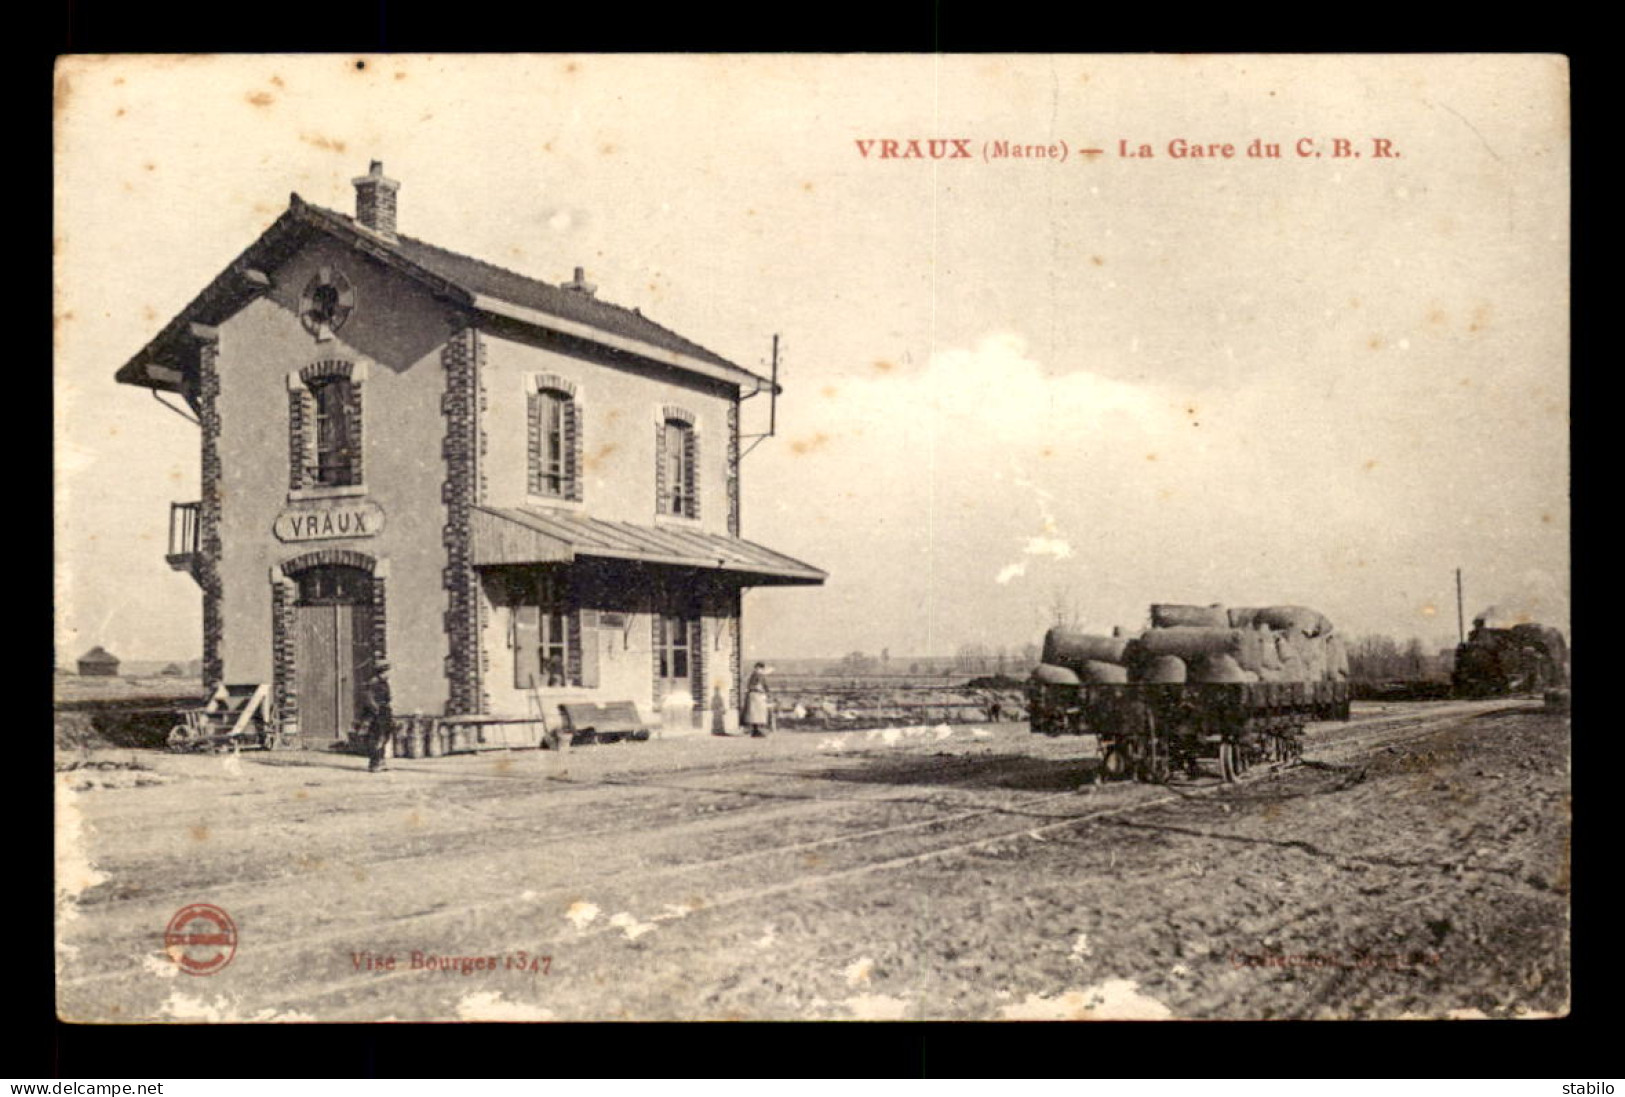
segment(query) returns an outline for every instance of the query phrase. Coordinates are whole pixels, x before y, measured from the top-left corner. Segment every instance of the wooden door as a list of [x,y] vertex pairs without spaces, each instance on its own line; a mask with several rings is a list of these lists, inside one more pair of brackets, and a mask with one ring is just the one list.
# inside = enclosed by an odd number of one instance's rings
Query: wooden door
[[[372,655],[370,585],[350,576],[326,574],[301,577],[301,600],[297,607],[296,681],[301,735],[306,744],[319,746],[340,740],[355,729],[360,712],[359,696],[372,672]],[[354,568],[315,569],[322,572],[351,572]]]

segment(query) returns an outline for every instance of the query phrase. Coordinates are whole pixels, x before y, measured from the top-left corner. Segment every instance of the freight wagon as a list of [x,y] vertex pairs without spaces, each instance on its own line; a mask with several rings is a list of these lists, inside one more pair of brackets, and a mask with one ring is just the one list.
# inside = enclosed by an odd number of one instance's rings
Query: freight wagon
[[1031,731],[1052,736],[1094,734],[1100,741],[1103,777],[1163,783],[1176,771],[1197,772],[1204,760],[1214,760],[1223,779],[1230,782],[1260,762],[1290,763],[1301,757],[1303,728],[1312,721],[1348,720],[1350,699],[1345,652],[1325,617],[1300,607],[1236,610],[1213,607],[1153,606],[1153,628],[1130,640],[1052,630],[1045,637],[1043,660],[1027,684]]

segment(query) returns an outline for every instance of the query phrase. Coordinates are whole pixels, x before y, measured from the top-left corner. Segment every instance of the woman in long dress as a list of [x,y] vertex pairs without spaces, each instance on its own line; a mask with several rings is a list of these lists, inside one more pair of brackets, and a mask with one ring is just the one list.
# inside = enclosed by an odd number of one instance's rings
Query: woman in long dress
[[770,722],[769,703],[769,691],[766,678],[768,671],[764,664],[757,662],[747,684],[745,714],[744,722],[750,730],[751,737],[765,737],[767,728]]

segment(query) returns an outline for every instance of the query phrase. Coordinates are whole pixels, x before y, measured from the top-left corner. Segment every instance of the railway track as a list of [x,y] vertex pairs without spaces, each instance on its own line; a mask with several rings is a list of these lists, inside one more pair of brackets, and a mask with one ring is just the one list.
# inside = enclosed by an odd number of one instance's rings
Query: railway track
[[[786,780],[828,785],[828,777],[762,769],[760,758],[689,768],[648,781],[633,775],[587,783],[583,787],[653,788],[757,804],[765,787],[783,800],[776,817],[817,816],[835,802],[865,807],[887,805],[930,810],[927,816],[792,842],[774,843],[729,854],[655,865],[636,859],[606,873],[599,864],[588,881],[569,882],[519,895],[504,895],[394,918],[380,925],[363,918],[343,919],[316,932],[256,932],[256,952],[288,962],[318,955],[386,930],[391,936],[468,922],[479,917],[561,905],[588,892],[606,898],[627,886],[690,894],[706,880],[703,913],[757,903],[792,892],[889,872],[1190,799],[1215,795],[1230,787],[1217,780],[1172,788],[1124,784],[956,804],[951,794],[926,797],[864,792],[784,794]],[[1310,742],[1308,756],[1319,761],[1431,733],[1444,719],[1499,708],[1480,704],[1373,717]],[[257,1007],[325,1000],[384,984],[410,973],[369,974],[255,1000]],[[371,872],[430,873],[437,864],[466,854],[439,850],[368,859]],[[151,976],[139,963],[60,981],[65,989],[99,986]],[[539,943],[544,948],[573,947],[618,931],[609,925],[582,930],[561,927]],[[557,827],[557,819],[542,819],[499,828],[507,839],[544,841]],[[251,896],[291,882],[287,875],[226,882],[212,890]],[[725,837],[735,822],[758,831],[765,821],[761,813],[739,808],[710,820]],[[182,892],[195,897],[197,888],[177,888],[86,907],[87,915],[113,905],[159,903]],[[906,837],[910,847],[876,861],[862,858],[864,846]],[[717,888],[715,882],[742,877],[738,870],[751,867],[774,876],[765,884]],[[1084,797],[1098,802],[1082,810],[1051,812],[1050,807]],[[616,833],[619,823],[602,825],[579,835],[582,839]],[[1277,768],[1261,765],[1242,778],[1241,788]],[[814,856],[824,868],[807,867]]]
[[1500,711],[1531,711],[1540,709],[1538,702],[1516,701],[1447,703],[1424,711],[1410,711],[1388,715],[1373,715],[1358,719],[1347,725],[1331,725],[1332,731],[1306,739],[1305,756],[1324,761],[1332,757],[1358,753],[1376,745],[1396,744],[1430,734],[1440,721],[1454,717],[1477,716]]

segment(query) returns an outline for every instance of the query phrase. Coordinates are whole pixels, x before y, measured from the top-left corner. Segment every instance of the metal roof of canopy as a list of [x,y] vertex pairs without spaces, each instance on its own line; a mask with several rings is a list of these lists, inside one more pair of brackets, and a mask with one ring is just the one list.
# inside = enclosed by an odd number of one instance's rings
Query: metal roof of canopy
[[745,585],[819,585],[828,577],[826,572],[747,540],[668,525],[644,525],[531,508],[474,506],[471,510],[472,559],[475,566],[568,562],[580,557],[615,559],[719,571],[747,578]]

